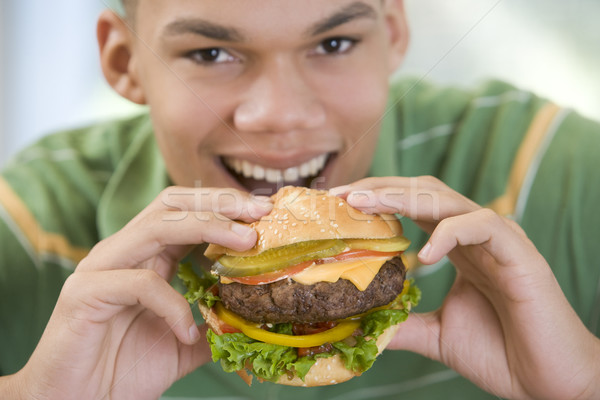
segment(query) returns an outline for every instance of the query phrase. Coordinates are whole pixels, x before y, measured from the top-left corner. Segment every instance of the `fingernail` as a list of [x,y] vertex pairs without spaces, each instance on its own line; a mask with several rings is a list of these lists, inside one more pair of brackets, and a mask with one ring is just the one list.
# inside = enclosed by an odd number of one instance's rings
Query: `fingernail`
[[352,191],[347,197],[348,203],[354,206],[367,207],[373,207],[376,205],[376,201],[374,192],[370,190],[362,190],[360,191]]
[[272,201],[270,197],[266,196],[256,195],[258,196],[252,196],[252,200],[253,200],[260,204],[266,204],[264,203],[272,204]]
[[246,237],[254,233],[255,232],[253,228],[237,223],[233,223],[231,227],[231,230],[238,235],[242,237]]
[[191,341],[191,342],[195,343],[196,342],[200,339],[200,333],[198,328],[194,323],[189,329],[189,337]]
[[273,203],[270,197],[264,196],[253,196],[252,199],[253,203],[263,209],[268,210],[272,209],[273,207]]
[[339,196],[348,192],[350,191],[351,185],[342,185],[344,186],[340,186],[333,188],[329,189],[329,194],[335,196]]
[[423,247],[419,253],[418,257],[426,260],[431,250],[432,245],[431,244],[430,242],[427,242],[425,246]]

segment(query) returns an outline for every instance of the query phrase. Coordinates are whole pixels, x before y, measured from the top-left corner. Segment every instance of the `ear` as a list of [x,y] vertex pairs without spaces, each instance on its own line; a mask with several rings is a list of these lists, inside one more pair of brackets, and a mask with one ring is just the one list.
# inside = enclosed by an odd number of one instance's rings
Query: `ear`
[[389,63],[390,73],[394,73],[399,67],[404,59],[408,46],[410,38],[410,34],[403,0],[384,0],[385,5],[384,14],[387,26],[389,38]]
[[99,47],[101,67],[104,75],[107,81],[114,90],[122,96],[135,103],[144,105],[146,101],[143,89],[140,84],[137,74],[136,65],[132,50],[133,44],[133,38],[130,30],[125,21],[112,11],[106,10],[98,17],[97,30],[97,38]]

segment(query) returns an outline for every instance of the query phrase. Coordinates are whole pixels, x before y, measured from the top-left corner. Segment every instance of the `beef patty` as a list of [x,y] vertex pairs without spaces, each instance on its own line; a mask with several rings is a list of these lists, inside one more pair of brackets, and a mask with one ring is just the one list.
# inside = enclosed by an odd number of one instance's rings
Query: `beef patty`
[[402,290],[406,272],[405,268],[400,257],[394,257],[386,262],[366,289],[362,292],[348,280],[340,279],[336,283],[321,282],[311,285],[304,285],[296,282],[289,278],[269,284],[259,285],[246,285],[238,283],[220,284],[220,296],[225,307],[246,319],[250,321],[278,323],[289,322],[304,323],[330,321],[362,313],[376,307],[388,304],[395,299]]

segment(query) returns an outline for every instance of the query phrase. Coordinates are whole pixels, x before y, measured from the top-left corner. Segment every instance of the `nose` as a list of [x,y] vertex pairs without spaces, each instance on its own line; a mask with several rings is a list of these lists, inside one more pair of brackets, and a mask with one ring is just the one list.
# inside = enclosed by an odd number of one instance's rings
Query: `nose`
[[307,83],[301,73],[291,60],[274,60],[268,67],[264,67],[251,82],[250,86],[235,110],[234,117],[234,123],[237,129],[248,132],[269,132],[274,133],[313,129],[323,124],[325,120],[325,111],[315,92]]

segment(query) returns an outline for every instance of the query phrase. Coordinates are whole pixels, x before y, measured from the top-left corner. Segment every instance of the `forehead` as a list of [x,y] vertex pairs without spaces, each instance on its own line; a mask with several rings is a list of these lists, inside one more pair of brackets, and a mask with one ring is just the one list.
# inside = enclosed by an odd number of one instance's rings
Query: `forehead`
[[318,34],[320,30],[326,30],[328,22],[331,25],[341,24],[352,18],[376,19],[381,11],[381,0],[230,0],[147,0],[139,2],[137,21],[155,36],[177,33],[192,29],[194,21],[203,21],[215,26],[227,28],[230,32],[235,31],[239,36],[250,40],[267,35],[303,35]]

